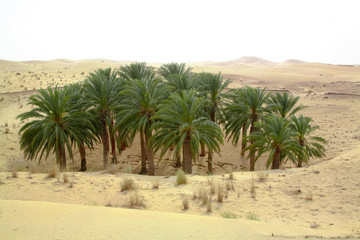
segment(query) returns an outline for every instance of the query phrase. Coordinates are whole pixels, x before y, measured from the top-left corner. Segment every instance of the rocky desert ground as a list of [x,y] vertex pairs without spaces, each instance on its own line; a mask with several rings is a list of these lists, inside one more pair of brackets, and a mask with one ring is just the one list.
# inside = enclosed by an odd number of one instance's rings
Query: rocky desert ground
[[[175,170],[170,155],[157,164],[155,177],[138,175],[140,160],[139,141],[118,156],[119,164],[107,169],[102,168],[101,145],[96,146],[94,151],[88,154],[88,171],[83,173],[76,171],[81,167],[78,153],[66,173],[58,173],[56,178],[48,178],[48,172],[53,166],[54,156],[39,163],[25,161],[19,146],[19,130],[23,123],[16,119],[17,115],[31,108],[27,104],[28,98],[40,88],[55,87],[84,80],[87,74],[99,68],[111,67],[115,68],[128,63],[103,59],[75,61],[65,60],[16,62],[0,60],[0,221],[1,239],[143,239],[145,234],[148,239],[243,239],[360,238],[360,65],[334,65],[293,60],[277,63],[253,57],[247,57],[232,61],[220,62],[188,63],[195,72],[207,71],[222,74],[233,81],[229,88],[237,88],[246,86],[261,87],[267,86],[269,91],[289,92],[300,97],[300,104],[308,106],[301,113],[312,118],[320,128],[315,134],[328,140],[326,157],[313,160],[300,169],[289,163],[283,165],[280,170],[265,170],[265,157],[256,163],[256,172],[248,172],[249,162],[240,155],[240,147],[231,145],[231,141],[225,141],[220,154],[214,157],[214,175],[206,176],[206,156],[194,164],[194,174],[187,176],[188,184],[176,185]],[[224,199],[220,203],[216,192],[205,201],[201,197],[202,191],[210,192],[219,186],[223,189]],[[121,191],[120,185],[126,179],[133,179],[137,191]],[[129,209],[129,200],[136,197],[144,204],[138,209]],[[162,63],[151,63],[156,68]],[[190,206],[184,211],[185,201]]]

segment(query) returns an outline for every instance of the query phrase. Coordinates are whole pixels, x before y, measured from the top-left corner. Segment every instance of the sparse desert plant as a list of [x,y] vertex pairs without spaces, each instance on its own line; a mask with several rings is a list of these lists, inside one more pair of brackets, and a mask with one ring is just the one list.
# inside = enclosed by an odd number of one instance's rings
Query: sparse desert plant
[[6,124],[3,126],[8,127],[8,123],[4,123]]
[[209,193],[212,195],[216,193],[216,184],[212,178],[209,183],[210,184]]
[[256,194],[255,186],[254,179],[252,179],[250,189],[251,197],[254,198],[255,198]]
[[228,210],[223,210],[225,211],[221,211],[219,212],[222,217],[232,219],[237,219],[238,217],[237,215],[233,213]]
[[29,165],[29,172],[32,174],[41,172],[39,170],[39,168],[38,164],[37,164],[33,162],[32,161]]
[[69,182],[69,178],[67,173],[65,171],[63,174],[63,179],[64,183],[68,183]]
[[144,198],[143,197],[139,195],[137,191],[132,191],[129,195],[127,205],[130,208],[134,208],[138,207],[142,208],[146,208],[146,206],[144,202]]
[[10,134],[10,129],[8,128],[5,129],[5,134]]
[[224,194],[223,186],[220,184],[217,186],[217,201],[219,202],[223,202]]
[[311,201],[312,199],[313,201],[313,195],[310,191],[306,193],[305,200]]
[[120,184],[121,192],[129,190],[135,190],[137,187],[135,183],[134,179],[126,177],[120,182]]
[[14,178],[18,178],[18,172],[14,170],[13,172],[12,170],[12,177]]
[[49,167],[48,172],[48,178],[56,178],[58,175],[59,170],[57,166],[54,164],[53,164]]
[[153,184],[153,189],[158,189],[160,184],[159,180],[158,179],[154,181]]
[[212,204],[211,197],[209,194],[207,202],[207,212],[212,212]]
[[229,178],[230,180],[234,180],[234,176],[232,170],[230,170],[229,173]]
[[260,221],[259,217],[256,213],[252,212],[248,212],[245,216],[247,219],[251,220]]
[[229,190],[234,190],[233,182],[231,181],[227,181],[226,184],[226,190],[231,191]]
[[183,184],[187,184],[187,178],[185,172],[182,170],[178,170],[177,175],[176,184],[179,185]]
[[257,173],[257,174],[259,181],[265,181],[267,178],[268,177],[268,173],[260,172]]
[[202,205],[206,205],[208,202],[209,198],[208,195],[209,197],[209,192],[204,188],[200,188],[199,191],[199,197],[201,201]]
[[182,199],[183,209],[185,210],[189,209],[189,202],[187,198],[183,197]]

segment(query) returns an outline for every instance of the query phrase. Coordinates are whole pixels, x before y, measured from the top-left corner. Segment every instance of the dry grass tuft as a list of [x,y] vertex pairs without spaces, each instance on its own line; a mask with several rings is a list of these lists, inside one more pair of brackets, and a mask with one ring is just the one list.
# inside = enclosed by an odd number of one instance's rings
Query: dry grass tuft
[[255,186],[254,179],[252,179],[251,184],[250,191],[252,199],[253,198],[255,198],[256,194]]
[[219,202],[223,202],[224,196],[224,190],[222,185],[220,183],[217,187],[217,201]]
[[250,220],[260,221],[259,217],[256,213],[250,212],[246,214],[245,217]]
[[12,171],[12,177],[14,178],[18,178],[18,172],[16,171]]
[[208,213],[212,212],[212,204],[211,197],[209,194],[207,204],[207,211]]
[[120,182],[120,184],[121,192],[131,190],[136,190],[137,188],[136,184],[135,183],[134,179],[126,177]]
[[305,200],[311,201],[312,199],[313,201],[313,195],[310,191],[306,193]]
[[176,185],[187,184],[187,178],[185,172],[182,170],[178,170],[177,174]]
[[258,179],[260,181],[265,181],[268,177],[268,173],[260,172],[257,173]]
[[10,134],[10,129],[8,128],[5,129],[5,134]]
[[209,192],[212,196],[213,195],[216,193],[216,184],[212,178],[209,182],[210,185]]
[[226,190],[230,191],[228,190],[234,190],[233,182],[231,181],[227,181],[226,184]]
[[119,171],[119,167],[115,164],[111,164],[101,173],[105,174],[106,173],[110,174],[114,174],[116,175]]
[[68,183],[69,182],[69,178],[67,173],[64,172],[63,175],[63,179],[64,183]]
[[32,175],[33,174],[41,172],[39,170],[39,165],[33,162],[31,162],[29,166],[29,171]]
[[190,209],[189,208],[189,203],[188,199],[183,197],[182,199],[183,209],[184,210]]
[[234,180],[234,176],[232,170],[230,170],[229,173],[229,178],[230,180]]
[[134,191],[130,193],[129,196],[127,203],[127,207],[132,208],[146,208],[146,206],[144,202],[144,198],[143,197],[139,195],[137,191]]
[[238,217],[237,215],[227,210],[223,211],[221,211],[219,212],[222,217],[232,219],[237,219]]
[[58,176],[59,170],[57,165],[54,164],[50,166],[47,172],[48,172],[48,178],[56,178]]
[[151,188],[155,189],[159,189],[159,187],[160,183],[158,179],[153,182],[153,187]]

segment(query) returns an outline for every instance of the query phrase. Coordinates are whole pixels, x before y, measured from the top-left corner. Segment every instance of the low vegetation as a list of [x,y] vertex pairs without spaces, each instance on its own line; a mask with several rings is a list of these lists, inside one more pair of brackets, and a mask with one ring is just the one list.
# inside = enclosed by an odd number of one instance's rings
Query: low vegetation
[[120,191],[123,192],[123,191],[136,190],[137,188],[136,184],[135,183],[134,179],[126,177],[122,179],[120,183]]
[[176,183],[177,185],[186,184],[187,184],[187,178],[185,172],[182,170],[178,170],[177,174]]

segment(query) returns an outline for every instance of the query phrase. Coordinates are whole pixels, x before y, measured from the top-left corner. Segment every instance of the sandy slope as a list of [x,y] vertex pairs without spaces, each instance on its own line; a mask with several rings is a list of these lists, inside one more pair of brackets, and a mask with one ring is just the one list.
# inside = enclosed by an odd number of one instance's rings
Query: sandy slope
[[[101,145],[97,146],[95,151],[88,154],[88,166],[91,171],[86,173],[69,172],[68,176],[73,185],[63,182],[63,175],[53,179],[46,178],[46,174],[28,174],[31,164],[24,161],[18,144],[19,138],[17,132],[23,123],[15,119],[18,114],[31,108],[26,105],[28,97],[38,88],[66,84],[82,80],[88,72],[100,67],[116,67],[125,63],[106,60],[91,60],[73,61],[65,60],[14,62],[0,60],[0,172],[0,198],[7,201],[0,201],[0,232],[19,240],[30,233],[32,238],[56,238],[41,230],[43,225],[53,230],[58,239],[80,238],[85,239],[107,239],[107,232],[116,239],[121,234],[116,227],[118,221],[113,222],[120,214],[130,221],[119,221],[129,238],[141,238],[133,229],[137,229],[140,222],[146,235],[153,239],[161,239],[171,235],[175,239],[182,237],[185,232],[197,239],[221,238],[222,234],[227,234],[228,239],[234,239],[239,234],[246,239],[267,239],[271,234],[302,237],[306,235],[330,237],[360,236],[360,108],[360,68],[356,66],[339,66],[291,61],[281,64],[264,65],[262,59],[252,58],[238,66],[232,61],[227,64],[218,63],[194,64],[194,71],[221,72],[233,80],[231,87],[239,87],[247,85],[265,87],[271,90],[289,91],[301,97],[301,103],[308,106],[302,113],[313,118],[320,130],[316,133],[329,141],[326,158],[311,161],[307,167],[297,169],[289,163],[282,166],[283,170],[268,171],[266,181],[259,181],[258,173],[241,172],[247,169],[249,163],[240,157],[240,150],[227,141],[222,148],[221,156],[215,156],[214,163],[215,175],[210,177],[190,175],[188,185],[176,186],[170,153],[157,167],[157,177],[140,176],[128,174],[137,171],[139,166],[139,144],[136,140],[132,147],[118,156],[119,164],[115,174],[104,174],[101,161]],[[232,184],[235,188],[226,191],[228,196],[221,204],[216,201],[216,195],[212,195],[212,213],[206,213],[206,206],[192,196],[201,188],[209,190],[209,180],[221,185]],[[138,185],[137,193],[144,198],[146,210],[137,211],[117,208],[126,207],[130,192],[120,192],[120,183],[125,177],[132,177]],[[206,156],[194,164],[194,172],[203,176],[206,171]],[[222,211],[228,211],[238,216],[237,220],[221,219]],[[182,211],[182,201],[185,197],[190,201],[190,209]],[[79,168],[78,155],[75,151],[75,163],[69,163],[71,170]],[[265,157],[256,163],[256,169],[263,170]],[[260,221],[247,220],[249,212],[256,214]],[[91,234],[81,227],[90,224],[95,229]],[[19,170],[19,178],[12,178],[9,170]],[[231,169],[236,179],[229,181],[227,173]],[[159,181],[159,189],[152,189],[154,181]],[[165,226],[159,230],[150,224],[154,223]],[[73,231],[69,226],[75,226],[82,231]],[[78,218],[85,212],[89,218]],[[106,205],[114,206],[111,208],[102,208]],[[36,168],[45,168],[46,163]],[[176,227],[177,231],[168,231]],[[310,195],[313,200],[306,200]],[[27,200],[26,202],[11,200]]]

